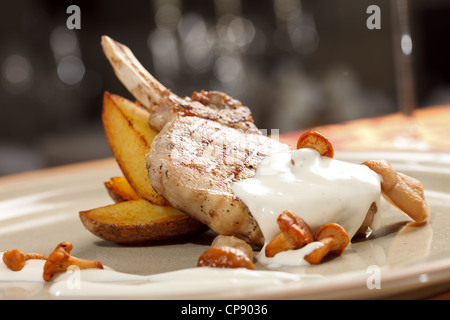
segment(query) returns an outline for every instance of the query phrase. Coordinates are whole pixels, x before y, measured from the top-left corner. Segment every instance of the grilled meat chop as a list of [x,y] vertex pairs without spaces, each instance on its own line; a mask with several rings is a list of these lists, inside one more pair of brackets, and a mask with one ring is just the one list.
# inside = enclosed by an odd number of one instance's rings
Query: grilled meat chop
[[226,235],[235,235],[251,244],[262,245],[264,241],[261,231],[246,205],[231,192],[231,184],[236,181],[252,177],[263,158],[273,151],[282,149],[287,150],[287,146],[263,135],[254,124],[249,109],[236,100],[220,92],[205,92],[195,93],[189,98],[180,98],[167,89],[145,70],[128,48],[105,36],[101,40],[105,54],[112,65],[117,76],[127,88],[150,112],[149,125],[160,132],[153,142],[147,157],[147,163],[150,183],[155,190],[169,201],[171,205],[204,223],[219,234]]

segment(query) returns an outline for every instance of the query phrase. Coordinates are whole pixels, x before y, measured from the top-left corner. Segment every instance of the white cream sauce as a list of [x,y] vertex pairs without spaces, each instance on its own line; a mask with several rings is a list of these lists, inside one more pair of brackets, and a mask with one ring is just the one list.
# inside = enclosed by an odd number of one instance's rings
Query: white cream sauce
[[[290,210],[304,220],[310,227],[313,233],[324,224],[333,222],[341,225],[352,238],[361,226],[372,203],[376,202],[378,209],[381,194],[380,177],[366,166],[337,160],[332,158],[320,156],[316,150],[305,148],[297,150],[271,154],[262,161],[254,177],[234,183],[232,187],[232,192],[245,203],[258,223],[264,236],[266,244],[276,236],[280,231],[276,221],[279,215],[285,210]],[[272,258],[265,257],[263,249],[257,257],[258,261],[268,264],[285,265],[301,265],[307,262],[302,258],[321,244],[313,243],[297,250],[291,250],[277,254]],[[380,214],[374,214],[377,219]]]
[[[235,294],[256,290],[281,287],[300,281],[315,280],[323,278],[319,275],[297,274],[273,271],[258,271],[243,269],[221,269],[205,267],[184,269],[182,270],[152,275],[135,275],[115,271],[107,267],[103,269],[70,270],[64,273],[56,274],[50,282],[45,282],[42,277],[45,260],[29,260],[21,271],[14,272],[8,269],[4,264],[0,262],[0,282],[4,283],[1,287],[7,287],[9,282],[15,288],[22,286],[24,293],[28,287],[34,289],[39,282],[49,296],[56,298],[166,298],[205,296],[224,293]],[[4,254],[0,251],[0,260]]]

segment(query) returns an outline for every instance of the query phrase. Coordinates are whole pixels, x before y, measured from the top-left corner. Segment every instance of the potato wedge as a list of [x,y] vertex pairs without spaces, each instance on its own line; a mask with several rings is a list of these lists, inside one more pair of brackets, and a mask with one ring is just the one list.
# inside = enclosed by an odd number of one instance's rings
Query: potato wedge
[[141,199],[136,192],[131,186],[128,181],[125,177],[112,177],[109,181],[103,182],[109,194],[113,201],[117,203],[120,202],[132,200],[136,200]]
[[168,205],[168,202],[161,196],[154,191],[149,181],[147,172],[145,155],[149,150],[152,140],[159,133],[151,129],[148,123],[148,112],[140,106],[122,97],[115,95],[106,92],[104,96],[102,118],[104,128],[106,136],[114,156],[127,180],[139,196],[139,197],[160,205]]
[[167,240],[199,233],[207,230],[207,227],[203,224],[170,206],[162,206],[153,204],[146,200],[141,199],[139,200],[132,200],[84,211],[79,212],[80,219],[85,227],[93,234],[105,240],[120,243],[139,243],[153,241]]

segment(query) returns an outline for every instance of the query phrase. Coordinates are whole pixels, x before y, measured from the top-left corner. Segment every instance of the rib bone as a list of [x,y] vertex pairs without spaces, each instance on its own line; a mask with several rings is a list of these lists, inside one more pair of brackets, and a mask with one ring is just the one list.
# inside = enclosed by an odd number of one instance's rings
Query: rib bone
[[140,63],[129,48],[121,44],[106,36],[102,36],[102,45],[104,53],[111,64],[116,75],[121,82],[140,103],[147,108],[150,109],[153,104],[158,103],[164,93],[168,91],[165,87],[152,76]]

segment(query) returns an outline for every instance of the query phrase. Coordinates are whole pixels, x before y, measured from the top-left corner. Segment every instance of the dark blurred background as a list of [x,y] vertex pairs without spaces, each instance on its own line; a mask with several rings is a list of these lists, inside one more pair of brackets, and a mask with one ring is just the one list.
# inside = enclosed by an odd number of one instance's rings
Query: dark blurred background
[[[280,129],[281,133],[310,127],[397,112],[390,1],[360,0],[213,0],[209,1],[187,0],[106,1],[16,0],[3,3],[0,15],[0,175],[4,175],[58,165],[107,157],[111,155],[100,120],[102,97],[105,90],[133,99],[116,78],[100,48],[100,35],[105,34],[129,46],[144,66],[171,90],[183,96],[199,89],[224,91],[250,107],[259,128]],[[450,102],[450,1],[416,0],[410,3],[418,107]],[[81,10],[81,30],[69,30],[66,25],[68,5],[77,4]],[[381,10],[381,29],[368,30],[366,8],[377,4]]]

